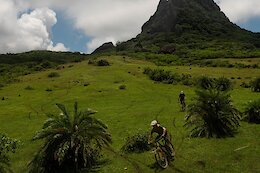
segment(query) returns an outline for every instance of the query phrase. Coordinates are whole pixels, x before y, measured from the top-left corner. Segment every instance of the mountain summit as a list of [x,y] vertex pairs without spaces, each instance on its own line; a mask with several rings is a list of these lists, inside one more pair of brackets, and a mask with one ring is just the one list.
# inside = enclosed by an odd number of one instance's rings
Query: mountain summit
[[240,28],[229,21],[229,20],[213,0],[160,0],[157,10],[154,15],[150,19],[150,20],[145,23],[142,28],[142,33],[147,33],[170,32],[178,32],[178,33],[182,32],[197,31],[201,33],[217,34],[226,33],[232,30],[237,30]]
[[117,52],[142,52],[160,54],[173,54],[175,57],[195,59],[204,59],[226,57],[240,58],[241,57],[260,57],[260,33],[254,33],[241,28],[230,21],[213,0],[160,0],[156,11],[142,27],[141,33],[131,40],[117,44],[116,49]]

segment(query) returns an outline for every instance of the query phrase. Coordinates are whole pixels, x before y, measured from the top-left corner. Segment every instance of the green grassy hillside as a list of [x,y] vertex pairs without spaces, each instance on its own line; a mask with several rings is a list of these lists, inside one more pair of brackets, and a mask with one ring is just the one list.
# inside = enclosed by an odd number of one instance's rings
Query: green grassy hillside
[[[115,56],[102,57],[109,61],[112,66],[101,67],[89,65],[87,61],[64,65],[65,68],[58,70],[49,70],[20,77],[18,82],[3,87],[0,91],[0,98],[6,98],[0,101],[0,132],[7,133],[10,137],[22,140],[22,145],[16,154],[12,154],[12,167],[15,173],[26,173],[26,166],[40,146],[41,141],[32,142],[32,137],[36,131],[41,129],[43,123],[46,119],[45,112],[59,113],[55,103],[63,103],[72,109],[74,101],[78,101],[80,109],[91,108],[98,111],[96,116],[107,124],[113,140],[112,149],[104,149],[104,163],[97,169],[101,172],[109,172],[113,173],[124,172],[140,173],[161,171],[165,173],[174,172],[259,172],[260,152],[260,126],[242,122],[237,135],[233,138],[219,139],[196,139],[187,137],[188,131],[183,128],[185,112],[180,112],[180,108],[177,102],[180,90],[184,90],[187,96],[187,104],[191,102],[194,95],[194,88],[182,85],[171,85],[155,83],[143,74],[143,68],[147,67],[156,68],[154,64],[150,62]],[[161,170],[157,167],[152,153],[148,152],[137,154],[122,154],[120,150],[127,136],[143,131],[149,130],[150,121],[156,118],[168,128],[172,136],[177,152],[176,158],[167,169]],[[243,81],[247,82],[260,75],[260,69],[248,69],[181,66],[161,67],[179,73],[188,73],[195,77],[203,74],[214,77],[221,77],[234,78],[235,86],[231,93],[235,106],[242,111],[246,102],[259,98],[259,93],[252,92],[239,86]],[[50,72],[57,72],[61,76],[54,78],[47,77]],[[120,90],[119,85],[126,85],[126,89]]]

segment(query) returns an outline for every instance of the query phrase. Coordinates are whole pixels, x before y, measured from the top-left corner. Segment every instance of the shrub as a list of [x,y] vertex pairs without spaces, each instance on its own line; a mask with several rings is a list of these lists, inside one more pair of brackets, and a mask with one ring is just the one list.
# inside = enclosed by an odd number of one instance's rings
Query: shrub
[[260,77],[255,78],[257,79],[251,81],[250,83],[252,91],[255,92],[260,92]]
[[240,85],[241,87],[245,88],[249,88],[252,87],[248,84],[244,82],[243,81]]
[[244,112],[245,116],[243,119],[251,123],[253,123],[260,124],[260,99],[259,99],[257,100],[256,100],[252,102],[248,102],[248,104],[247,104]]
[[238,110],[233,106],[230,99],[230,95],[226,92],[220,91],[216,89],[212,89],[204,90],[206,89],[196,90],[196,95],[194,103],[188,106],[188,114],[185,118],[185,127],[191,129],[190,136],[195,137],[205,137],[209,138],[214,137],[221,138],[219,137],[233,136],[239,126],[240,115]]
[[110,65],[108,61],[106,60],[101,59],[101,61],[100,59],[97,63],[97,66],[109,66]]
[[148,67],[145,67],[143,73],[143,74],[147,74],[148,76],[152,73],[152,69]]
[[9,138],[8,136],[4,134],[0,134],[0,172],[3,173],[12,172],[12,170],[10,168],[10,162],[9,153],[15,153],[17,149],[19,146],[20,141],[17,141],[19,140]]
[[87,86],[91,85],[89,84],[91,83],[86,82],[82,85]]
[[97,112],[90,109],[88,109],[81,111],[78,108],[77,102],[75,102],[73,111],[71,113],[63,104],[56,104],[62,113],[55,114],[47,114],[48,118],[43,125],[42,129],[35,134],[32,140],[44,140],[42,146],[29,164],[29,173],[78,173],[84,170],[89,171],[97,163],[99,158],[101,155],[101,150],[104,146],[108,146],[112,141],[111,136],[108,131],[107,127],[104,123],[92,116]]
[[25,90],[34,90],[34,88],[28,85],[29,86],[25,87]]
[[197,86],[200,88],[205,89],[209,89],[214,88],[221,91],[231,90],[232,88],[232,82],[228,79],[224,77],[216,78],[212,78],[205,76],[201,76],[203,77],[199,77],[197,81]]
[[147,151],[151,148],[150,147],[148,144],[148,140],[147,135],[148,137],[148,132],[138,132],[138,133],[132,136],[128,137],[127,138],[125,143],[121,149],[123,152],[127,153],[131,153],[135,152],[139,153],[142,152]]
[[214,85],[214,79],[210,78],[206,76],[201,76],[203,77],[199,77],[197,80],[197,85],[199,88],[208,89],[213,87]]
[[58,77],[60,76],[59,73],[55,72],[52,72],[48,74],[48,76],[49,78]]
[[126,89],[126,85],[120,85],[119,88],[121,90],[125,90]]
[[41,67],[47,69],[45,68],[50,68],[54,67],[54,64],[48,61],[43,61],[45,62],[41,63],[40,67],[41,65]]
[[143,73],[148,75],[150,79],[155,81],[164,83],[169,84],[174,84],[180,81],[181,79],[181,78],[178,74],[174,74],[170,71],[166,71],[162,69],[155,69],[153,70],[149,68],[145,68]]
[[232,89],[232,83],[229,79],[224,77],[221,77],[215,80],[215,82],[216,88],[221,91],[224,91]]
[[50,88],[48,88],[44,91],[51,92],[53,90]]
[[190,86],[194,84],[192,83],[194,83],[192,78],[190,74],[182,74],[181,77],[182,84],[185,85]]
[[89,60],[88,63],[89,64],[95,64],[97,63],[93,60]]

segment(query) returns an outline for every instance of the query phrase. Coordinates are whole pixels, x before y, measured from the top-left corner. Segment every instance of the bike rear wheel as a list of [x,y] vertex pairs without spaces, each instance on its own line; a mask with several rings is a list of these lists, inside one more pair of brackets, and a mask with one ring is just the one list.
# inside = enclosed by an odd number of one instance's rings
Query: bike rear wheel
[[164,168],[164,169],[168,166],[168,162],[166,154],[161,151],[159,151],[155,153],[155,158],[160,167]]

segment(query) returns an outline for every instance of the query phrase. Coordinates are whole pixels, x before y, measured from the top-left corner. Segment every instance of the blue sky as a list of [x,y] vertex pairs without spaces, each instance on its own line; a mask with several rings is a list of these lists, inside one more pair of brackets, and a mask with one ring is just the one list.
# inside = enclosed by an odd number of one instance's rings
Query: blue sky
[[61,13],[56,13],[57,21],[57,23],[53,26],[52,31],[52,41],[55,43],[53,44],[62,43],[72,51],[79,52],[87,52],[86,43],[90,41],[90,37],[86,36],[83,32],[78,29],[76,29],[72,26],[74,25],[72,20],[65,19]]
[[256,17],[254,18],[253,18],[244,23],[237,23],[237,25],[238,25],[242,28],[246,29],[253,32],[260,32],[260,17]]

